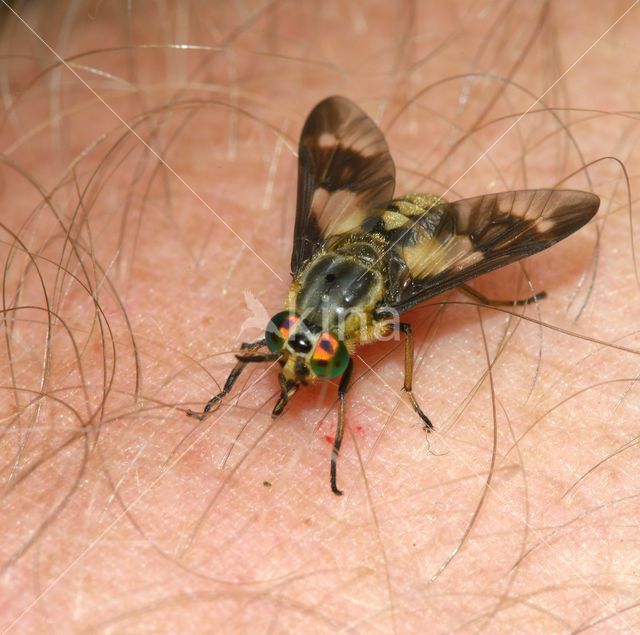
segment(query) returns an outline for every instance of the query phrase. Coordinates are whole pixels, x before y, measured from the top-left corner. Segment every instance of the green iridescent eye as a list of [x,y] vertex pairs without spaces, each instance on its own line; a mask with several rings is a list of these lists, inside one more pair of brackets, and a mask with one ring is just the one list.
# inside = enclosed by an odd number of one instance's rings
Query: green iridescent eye
[[313,371],[319,379],[334,379],[344,372],[349,362],[350,357],[347,349],[344,343],[328,332],[324,332],[319,338],[310,361],[311,367]]
[[288,311],[282,311],[271,318],[266,329],[265,334],[266,343],[269,349],[274,353],[280,351],[289,335],[299,320],[298,316]]

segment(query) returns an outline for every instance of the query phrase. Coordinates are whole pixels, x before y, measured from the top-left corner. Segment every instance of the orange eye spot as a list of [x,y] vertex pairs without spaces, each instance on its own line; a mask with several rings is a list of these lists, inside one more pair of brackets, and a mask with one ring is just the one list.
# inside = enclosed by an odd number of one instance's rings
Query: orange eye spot
[[287,339],[289,335],[299,320],[298,316],[292,315],[294,314],[289,314],[280,324],[278,329],[283,339]]
[[329,333],[325,332],[320,336],[313,354],[313,359],[318,362],[329,362],[333,357],[338,349],[339,343],[337,339]]
[[349,354],[345,344],[329,332],[324,332],[319,337],[312,355],[311,362],[311,368],[319,379],[334,379],[344,372],[349,362]]
[[298,316],[287,311],[284,311],[277,314],[270,320],[265,333],[265,337],[267,345],[272,352],[277,352],[281,350],[285,342],[288,338],[290,334],[295,327],[299,320]]

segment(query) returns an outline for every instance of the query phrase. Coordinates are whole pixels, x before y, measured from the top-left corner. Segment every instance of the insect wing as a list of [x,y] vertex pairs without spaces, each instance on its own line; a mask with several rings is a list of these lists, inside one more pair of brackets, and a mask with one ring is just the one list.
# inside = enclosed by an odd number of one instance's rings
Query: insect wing
[[373,120],[351,101],[343,97],[334,96],[321,101],[310,113],[302,130],[299,147],[297,205],[291,268],[295,275],[324,240],[329,236],[356,230],[367,216],[377,213],[392,199],[395,183],[395,167],[383,134]]
[[600,199],[591,193],[579,191],[546,189],[516,191],[491,194],[433,206],[422,213],[407,217],[406,224],[393,230],[390,262],[402,273],[397,276],[398,284],[391,290],[389,305],[401,312],[470,279],[543,250],[566,237],[587,223],[598,210]]

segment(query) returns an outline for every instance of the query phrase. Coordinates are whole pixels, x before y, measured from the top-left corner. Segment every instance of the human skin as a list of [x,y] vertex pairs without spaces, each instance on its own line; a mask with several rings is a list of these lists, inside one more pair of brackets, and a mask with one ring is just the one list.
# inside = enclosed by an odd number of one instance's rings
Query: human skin
[[[637,177],[636,124],[638,10],[633,9],[610,29],[632,4],[566,3],[279,3],[242,6],[201,2],[175,5],[135,4],[131,12],[97,4],[16,6],[16,10],[67,63],[67,68],[7,9],[4,20],[2,204],[5,336],[2,357],[2,584],[0,622],[5,632],[328,633],[633,632],[637,621],[637,364],[638,282],[634,272],[629,203]],[[281,311],[288,283],[295,200],[297,135],[311,106],[334,92],[351,97],[381,123],[398,167],[398,192],[428,191],[454,198],[507,189],[554,186],[593,189],[603,201],[595,222],[547,252],[515,265],[472,282],[485,295],[508,300],[544,289],[549,297],[533,306],[495,311],[453,291],[406,315],[416,333],[415,395],[436,426],[427,439],[403,392],[403,348],[399,340],[358,349],[337,480],[345,495],[338,499],[329,488],[329,456],[337,415],[335,382],[300,390],[280,420],[270,419],[278,389],[276,368],[252,367],[224,404],[202,423],[184,415],[218,391],[232,367],[239,342],[261,335],[251,318]]]

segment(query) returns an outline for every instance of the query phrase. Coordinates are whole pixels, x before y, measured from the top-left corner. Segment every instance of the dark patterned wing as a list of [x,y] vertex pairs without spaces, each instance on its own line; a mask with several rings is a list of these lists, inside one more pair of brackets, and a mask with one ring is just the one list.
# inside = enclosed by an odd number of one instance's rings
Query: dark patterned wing
[[383,209],[392,198],[395,184],[395,167],[383,135],[375,122],[350,100],[334,95],[322,101],[311,111],[302,130],[299,147],[297,205],[291,268],[295,275],[324,240],[329,236],[355,230],[360,226],[365,218]]
[[388,305],[401,312],[475,277],[543,250],[566,237],[587,223],[597,212],[600,201],[596,195],[582,191],[548,189],[544,190],[525,190],[491,194],[450,203],[431,197],[416,195],[393,201],[383,218],[391,244],[388,255],[389,286]]

